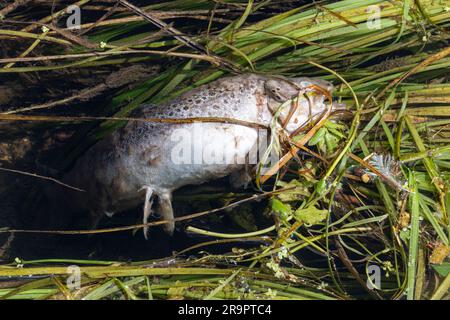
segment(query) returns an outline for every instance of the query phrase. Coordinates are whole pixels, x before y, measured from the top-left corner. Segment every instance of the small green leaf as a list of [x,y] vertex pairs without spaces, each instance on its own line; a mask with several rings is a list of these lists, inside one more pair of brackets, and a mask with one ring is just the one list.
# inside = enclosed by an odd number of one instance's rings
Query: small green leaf
[[313,206],[310,207],[296,210],[294,214],[296,218],[300,221],[301,221],[306,224],[305,225],[309,226],[317,224],[321,222],[327,217],[328,211],[329,210],[324,209],[322,210],[317,208]]
[[337,148],[338,146],[339,138],[333,134],[327,132],[327,134],[325,134],[324,138],[327,150],[326,151],[327,154],[333,153]]
[[445,262],[439,265],[432,265],[432,266],[435,270],[440,276],[445,277],[449,275],[450,273],[450,262]]
[[279,200],[274,198],[272,200],[272,210],[276,213],[278,213],[282,215],[282,217],[286,217],[292,214],[292,209],[290,205],[289,204],[285,204]]
[[322,179],[316,184],[315,189],[315,190],[318,194],[319,195],[323,195],[325,191],[326,187],[326,181],[323,179]]
[[321,141],[327,132],[327,129],[323,127],[319,129],[310,140],[309,139],[308,145],[312,146],[316,145],[319,141]]
[[296,201],[306,196],[309,196],[310,194],[304,184],[303,184],[297,180],[293,179],[288,183],[281,181],[277,181],[277,185],[282,187],[285,188],[293,188],[282,192],[277,195],[277,198],[283,202]]
[[399,235],[400,237],[403,241],[408,242],[410,238],[410,229],[406,228],[402,229],[399,233]]

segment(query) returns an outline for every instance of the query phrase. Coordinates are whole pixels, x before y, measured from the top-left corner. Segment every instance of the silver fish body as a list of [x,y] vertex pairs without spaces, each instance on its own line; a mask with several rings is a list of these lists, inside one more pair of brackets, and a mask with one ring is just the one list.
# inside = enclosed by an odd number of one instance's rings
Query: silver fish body
[[[62,179],[66,183],[83,189],[87,192],[66,191],[70,198],[61,198],[81,211],[90,211],[95,219],[130,209],[144,203],[144,224],[152,211],[152,200],[157,199],[156,211],[165,219],[172,222],[164,224],[165,231],[171,234],[174,230],[173,213],[171,202],[172,192],[182,186],[198,184],[235,173],[240,173],[245,166],[245,159],[258,142],[258,129],[248,126],[218,122],[206,123],[202,122],[178,124],[129,121],[127,125],[97,143],[78,159],[73,168]],[[133,112],[132,117],[145,118],[188,118],[203,117],[228,118],[270,126],[274,115],[283,101],[292,98],[312,84],[319,86],[328,91],[332,91],[332,84],[319,79],[299,78],[288,79],[250,74],[223,78],[194,89],[163,105],[143,105]],[[323,112],[326,107],[324,95],[317,94],[312,106],[304,98],[285,128],[290,133],[307,121],[310,116]],[[286,116],[289,111],[284,109],[280,114]]]

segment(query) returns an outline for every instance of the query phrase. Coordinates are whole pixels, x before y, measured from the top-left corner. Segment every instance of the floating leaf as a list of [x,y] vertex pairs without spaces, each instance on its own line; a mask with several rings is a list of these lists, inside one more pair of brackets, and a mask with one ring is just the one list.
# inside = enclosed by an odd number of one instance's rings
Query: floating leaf
[[287,183],[282,181],[278,181],[276,185],[289,189],[277,195],[277,198],[281,200],[282,202],[297,201],[302,198],[306,196],[309,196],[310,194],[308,190],[305,186],[305,185],[300,182],[294,179]]
[[306,224],[305,225],[309,226],[317,224],[321,222],[327,217],[328,211],[329,210],[323,209],[319,209],[313,206],[310,207],[302,209],[297,209],[294,214],[297,220],[301,221]]

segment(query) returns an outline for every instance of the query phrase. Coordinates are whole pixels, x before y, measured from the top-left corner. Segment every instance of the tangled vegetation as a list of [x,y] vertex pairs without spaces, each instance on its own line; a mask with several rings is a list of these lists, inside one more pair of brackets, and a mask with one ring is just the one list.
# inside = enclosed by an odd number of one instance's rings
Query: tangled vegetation
[[[99,1],[81,0],[74,3],[87,13],[79,29],[66,30],[67,3],[8,1],[0,10],[0,41],[4,43],[0,60],[0,77],[6,83],[29,77],[58,77],[64,81],[76,82],[76,90],[69,92],[56,88],[53,94],[33,101],[0,99],[0,120],[7,124],[28,123],[32,126],[80,127],[77,145],[61,158],[62,167],[67,166],[91,144],[123,124],[130,112],[144,102],[161,103],[227,74],[249,72],[321,78],[335,83],[333,99],[348,106],[344,117],[324,119],[294,137],[294,144],[281,149],[302,150],[268,180],[257,178],[257,186],[252,192],[220,194],[224,210],[207,209],[196,216],[210,217],[219,213],[233,216],[241,231],[230,233],[188,225],[186,232],[204,236],[206,240],[164,259],[134,262],[87,260],[47,259],[25,261],[20,258],[0,266],[0,298],[5,299],[174,299],[448,299],[450,282],[450,220],[450,88],[448,84],[450,3],[443,0],[382,1],[378,0],[309,1],[199,0],[154,1],[133,1],[139,11],[131,9],[127,1]],[[72,103],[90,100],[107,92],[111,97],[107,104],[82,112],[70,108]],[[67,266],[78,265],[81,271],[81,287],[72,290],[67,287],[68,275]],[[273,224],[259,229],[252,222],[265,213]],[[266,208],[256,212],[245,205],[261,199],[268,200]],[[232,243],[230,252],[211,253],[210,248]],[[102,83],[83,83],[80,79],[85,76],[102,78]],[[0,226],[2,234],[15,234],[8,226]],[[194,215],[178,217],[188,224]],[[168,23],[159,28],[152,19]],[[320,258],[326,262],[311,263]]]

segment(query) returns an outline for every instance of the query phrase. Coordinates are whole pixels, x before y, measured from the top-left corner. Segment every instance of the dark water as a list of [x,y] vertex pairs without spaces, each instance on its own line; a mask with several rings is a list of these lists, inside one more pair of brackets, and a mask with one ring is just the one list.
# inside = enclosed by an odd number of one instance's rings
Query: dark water
[[[230,214],[237,213],[242,209],[238,207],[232,212],[221,212],[208,215],[195,219],[178,222],[174,235],[170,236],[163,232],[162,228],[157,226],[149,229],[148,241],[144,238],[142,230],[113,232],[88,235],[58,235],[17,233],[9,253],[10,258],[17,256],[25,260],[56,258],[63,259],[87,259],[128,261],[145,260],[167,257],[177,252],[199,243],[213,240],[213,238],[194,234],[188,234],[185,230],[188,225],[216,232],[233,233],[243,233],[247,231],[230,218]],[[16,228],[42,230],[76,230],[84,228],[83,224],[88,215],[77,217],[65,223],[66,227],[54,226],[46,222],[47,215],[54,214],[49,212],[50,204],[45,200],[24,207],[31,208],[19,213],[21,219]],[[195,200],[189,201],[189,195],[197,186],[189,186],[174,193],[174,213],[179,216],[212,209],[223,206],[221,199],[211,200]],[[111,218],[104,217],[97,229],[120,227],[142,223],[142,207],[118,214]],[[271,219],[260,214],[267,205],[266,201],[244,205],[253,212],[258,229],[266,227],[272,223]],[[208,246],[188,253],[193,254],[201,250],[210,251],[216,253],[229,252],[232,246],[248,247],[257,243],[246,242]],[[223,192],[229,192],[226,179],[207,184],[207,188]],[[238,198],[249,197],[251,190],[240,190],[249,194]],[[27,214],[34,217],[27,221]],[[157,217],[152,217],[151,221],[158,221]],[[12,209],[20,211],[20,207]],[[187,189],[189,194],[184,194]],[[177,197],[183,199],[177,201]]]

